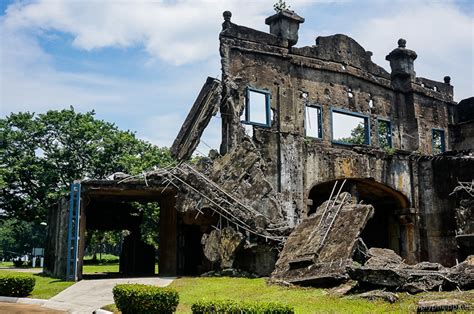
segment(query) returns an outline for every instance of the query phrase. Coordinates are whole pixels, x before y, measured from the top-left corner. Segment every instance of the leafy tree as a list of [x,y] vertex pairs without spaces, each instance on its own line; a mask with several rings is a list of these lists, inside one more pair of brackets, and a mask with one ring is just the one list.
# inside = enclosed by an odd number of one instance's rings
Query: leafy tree
[[[86,232],[86,254],[92,254],[92,261],[102,260],[102,253],[106,253],[116,255],[120,255],[120,249],[124,231],[120,230],[102,231],[104,230],[91,230]],[[99,259],[97,258],[97,254],[99,254]]]
[[140,230],[142,235],[142,240],[146,243],[154,246],[156,250],[159,248],[159,238],[157,232],[159,228],[160,208],[158,203],[152,202],[153,203],[141,204],[138,205],[142,213],[144,218],[140,226]]
[[173,163],[168,149],[157,147],[147,142],[137,139],[132,132],[119,130],[115,124],[96,119],[94,111],[80,114],[72,108],[63,110],[53,111],[38,115],[28,112],[13,113],[0,121],[0,190],[0,218],[13,217],[21,220],[41,222],[45,220],[48,209],[55,205],[59,196],[68,192],[70,182],[76,179],[103,179],[115,172],[123,172],[135,175],[155,166],[166,166]]
[[358,145],[362,145],[366,144],[366,132],[364,123],[360,122],[355,128],[351,130],[351,136],[349,137],[341,138],[335,140],[337,141],[350,144]]
[[45,238],[45,234],[46,226],[40,224],[35,222],[30,222],[19,220],[15,218],[11,218],[0,221],[0,258],[5,258],[7,259],[32,252],[32,248],[37,247],[43,247],[43,242]]

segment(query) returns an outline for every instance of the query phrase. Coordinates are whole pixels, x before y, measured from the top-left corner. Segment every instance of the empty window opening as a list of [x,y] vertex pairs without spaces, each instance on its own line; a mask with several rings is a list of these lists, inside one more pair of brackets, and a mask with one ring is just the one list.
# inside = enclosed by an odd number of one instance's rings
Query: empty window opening
[[353,98],[353,96],[354,96],[351,88],[349,88],[347,93],[349,98]]
[[433,129],[432,132],[432,147],[433,153],[434,155],[439,154],[445,152],[445,134],[444,130],[438,129]]
[[245,134],[251,138],[253,137],[253,126],[251,125],[244,124],[243,127],[244,125]]
[[333,142],[345,144],[356,145],[367,145],[370,143],[369,134],[368,118],[366,116],[354,113],[345,112],[333,110],[332,113],[332,136]]
[[392,146],[392,137],[391,126],[391,122],[386,120],[380,120],[379,118],[378,123],[378,140],[380,148],[385,149],[391,148]]
[[322,111],[320,107],[314,107],[307,105],[306,104],[305,121],[305,135],[308,137],[318,138],[322,138]]
[[369,103],[369,108],[373,108],[374,107],[374,103],[371,95],[369,93],[369,100],[368,105]]
[[270,93],[267,91],[250,88],[248,87],[246,91],[245,121],[244,119],[245,123],[263,126],[270,126],[271,117],[270,110]]

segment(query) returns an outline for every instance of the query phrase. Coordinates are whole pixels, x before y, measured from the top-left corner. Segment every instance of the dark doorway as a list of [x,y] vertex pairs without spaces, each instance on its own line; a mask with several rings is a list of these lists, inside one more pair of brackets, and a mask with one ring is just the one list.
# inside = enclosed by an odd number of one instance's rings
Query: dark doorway
[[201,270],[200,266],[204,257],[203,249],[201,242],[202,233],[199,225],[182,225],[183,247],[182,246],[183,253],[183,262],[182,275],[199,275]]
[[[156,220],[156,227],[150,231],[149,221],[150,217],[145,218],[146,206],[153,205],[160,210],[157,202],[144,204],[117,199],[97,199],[91,200],[86,209],[86,229],[89,236],[86,240],[85,253],[98,252],[91,247],[98,245],[92,242],[93,236],[98,233],[110,235],[113,234],[119,234],[119,240],[116,244],[119,248],[119,252],[103,252],[106,253],[118,253],[117,259],[119,260],[118,271],[113,267],[103,267],[107,271],[91,274],[84,273],[84,277],[95,277],[146,276],[155,275],[156,251],[154,243],[158,241],[159,222]],[[99,260],[97,265],[105,265],[108,261]],[[90,263],[89,259],[84,261],[85,264]],[[104,238],[110,241],[110,236]]]

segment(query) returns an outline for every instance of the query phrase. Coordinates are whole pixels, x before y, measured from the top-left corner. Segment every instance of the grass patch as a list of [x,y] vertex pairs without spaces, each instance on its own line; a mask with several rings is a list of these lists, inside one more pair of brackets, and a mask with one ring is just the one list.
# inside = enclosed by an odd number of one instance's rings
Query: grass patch
[[13,262],[9,261],[5,261],[7,262],[0,262],[0,266],[3,267],[14,267],[14,266]]
[[[31,295],[28,296],[29,298],[48,299],[52,297],[73,284],[73,282],[67,281],[63,281],[63,280],[39,274],[33,274],[36,280],[36,283]],[[5,273],[9,273],[14,272],[9,270],[0,270],[0,274]]]
[[101,309],[115,313],[120,313],[120,312],[116,306],[115,304],[108,304],[110,305],[106,305],[102,307],[101,308]]
[[88,265],[84,265],[83,268],[83,274],[105,273],[112,272],[119,272],[119,265],[120,264],[117,263],[113,264],[102,264]]
[[348,312],[355,313],[362,312],[367,313],[372,312],[383,312],[388,310],[386,304],[379,302],[370,302],[363,300],[347,300],[330,296],[324,289],[304,288],[287,288],[276,286],[268,286],[262,278],[255,279],[237,278],[220,277],[218,278],[181,278],[172,282],[171,287],[177,289],[180,295],[180,302],[177,312],[186,313],[191,313],[191,304],[203,298],[212,299],[216,298],[221,299],[231,299],[236,300],[277,302],[294,306],[296,313],[312,313],[316,311],[327,312],[334,312],[336,308],[340,312]]
[[382,313],[399,313],[416,312],[417,303],[421,299],[436,299],[453,297],[473,303],[474,297],[474,291],[460,292],[428,293],[423,293],[411,296],[405,293],[398,293],[401,300],[393,304],[380,301],[369,301],[352,296],[346,297],[339,297],[331,295],[324,289],[293,287],[289,288],[276,286],[268,286],[263,279],[230,278],[226,277],[214,278],[197,278],[180,278],[174,281],[170,286],[178,291],[180,295],[180,303],[176,313],[190,313],[193,302],[206,298],[210,300],[214,298],[253,301],[277,302],[293,306],[296,313]]
[[[107,264],[109,263],[105,264],[101,264],[83,265],[83,274],[108,273],[118,273],[119,271],[119,263]],[[158,264],[156,264],[155,267],[155,274],[159,273],[158,272]]]

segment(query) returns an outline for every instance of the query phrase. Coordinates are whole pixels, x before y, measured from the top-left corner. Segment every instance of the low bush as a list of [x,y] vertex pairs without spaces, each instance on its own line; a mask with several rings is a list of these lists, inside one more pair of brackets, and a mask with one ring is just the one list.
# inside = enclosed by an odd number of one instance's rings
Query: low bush
[[101,259],[93,258],[97,256],[85,256],[83,260],[83,264],[86,265],[95,265],[114,264],[118,264],[119,262],[119,257],[114,255],[108,254],[104,254]]
[[176,311],[176,308],[179,303],[179,296],[177,290],[166,288],[162,288],[155,286],[139,284],[118,284],[113,289],[113,293],[114,301],[117,307],[123,314],[136,313],[140,313],[144,314],[151,313],[172,313]]
[[6,274],[0,274],[0,296],[19,297],[25,297],[29,295],[33,291],[35,284],[35,278],[31,275],[15,273],[10,273]]
[[217,300],[209,301],[204,299],[193,304],[191,308],[193,314],[238,314],[242,313],[269,314],[294,314],[294,308],[288,305],[271,302],[250,302],[226,300]]

